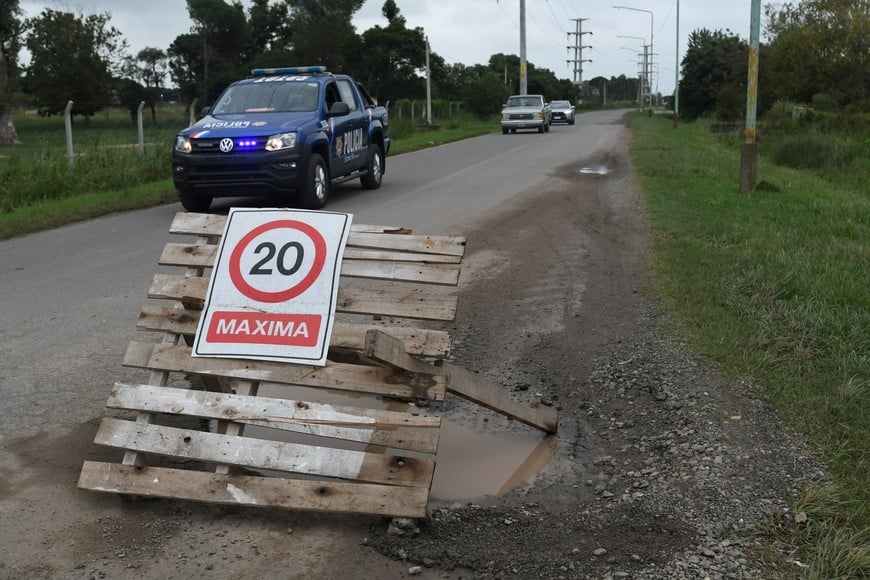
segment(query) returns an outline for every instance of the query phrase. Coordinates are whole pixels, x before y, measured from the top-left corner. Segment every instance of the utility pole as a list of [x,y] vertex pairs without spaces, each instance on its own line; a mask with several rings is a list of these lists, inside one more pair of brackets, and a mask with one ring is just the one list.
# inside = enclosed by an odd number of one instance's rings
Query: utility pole
[[593,62],[588,59],[583,59],[582,52],[584,48],[592,48],[592,45],[582,45],[582,35],[594,33],[587,31],[582,31],[582,22],[589,19],[587,18],[570,19],[575,22],[575,31],[567,33],[569,41],[572,34],[575,36],[574,45],[566,46],[569,51],[573,48],[574,52],[574,58],[566,61],[569,65],[573,63],[573,83],[582,89],[582,67],[584,62]]
[[678,128],[679,124],[679,81],[680,61],[679,57],[680,51],[679,45],[680,41],[679,29],[680,9],[680,5],[679,0],[676,1],[676,35],[675,44],[676,48],[675,65],[674,111],[673,120],[673,128]]
[[648,47],[646,43],[646,39],[642,37],[623,35],[617,35],[618,38],[628,38],[643,41],[643,53],[636,53],[639,58],[642,54],[642,60],[639,64],[638,62],[639,70],[638,102],[642,113],[644,110],[644,91],[649,81],[647,74],[648,69],[647,65],[648,61],[647,53]]
[[751,11],[751,23],[748,71],[746,118],[744,135],[745,140],[741,147],[740,190],[741,194],[754,191],[756,187],[758,160],[758,153],[756,136],[757,97],[759,64],[759,49],[760,15],[761,0],[752,0]]
[[525,0],[520,0],[520,80],[519,95],[527,95],[527,71],[526,48],[526,21],[525,23],[526,7]]
[[427,125],[432,125],[431,100],[431,81],[430,58],[430,46],[427,35],[426,40],[426,116]]

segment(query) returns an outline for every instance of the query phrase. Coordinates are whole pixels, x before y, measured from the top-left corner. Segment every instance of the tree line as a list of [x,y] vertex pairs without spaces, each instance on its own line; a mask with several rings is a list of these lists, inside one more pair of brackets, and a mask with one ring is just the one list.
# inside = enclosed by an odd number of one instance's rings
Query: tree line
[[[174,39],[168,48],[148,47],[132,56],[121,32],[111,24],[110,12],[88,15],[46,9],[33,18],[23,19],[18,0],[0,2],[0,143],[16,142],[12,111],[18,106],[35,106],[42,115],[62,113],[68,100],[74,101],[73,114],[87,118],[108,105],[129,107],[132,115],[144,100],[156,122],[156,104],[170,96],[179,102],[209,104],[227,84],[247,75],[252,68],[297,65],[324,65],[329,70],[353,73],[380,102],[425,98],[426,33],[422,27],[409,28],[395,0],[385,0],[381,10],[385,23],[357,33],[351,21],[365,0],[252,0],[246,10],[239,0],[186,0],[192,28]],[[795,5],[765,6],[767,38],[760,51],[760,113],[778,100],[867,109],[868,0],[804,0]],[[706,117],[739,120],[745,101],[748,42],[729,31],[699,30],[690,33],[688,50],[681,63],[680,103],[683,119]],[[463,109],[484,117],[496,113],[505,97],[519,85],[519,56],[499,53],[491,56],[487,64],[449,64],[434,51],[429,56],[433,97],[462,104]],[[548,70],[527,63],[528,92],[573,101],[597,96],[606,83],[609,100],[635,100],[639,80],[625,77],[595,78],[579,87]],[[24,46],[32,56],[26,67],[19,66],[18,56]]]

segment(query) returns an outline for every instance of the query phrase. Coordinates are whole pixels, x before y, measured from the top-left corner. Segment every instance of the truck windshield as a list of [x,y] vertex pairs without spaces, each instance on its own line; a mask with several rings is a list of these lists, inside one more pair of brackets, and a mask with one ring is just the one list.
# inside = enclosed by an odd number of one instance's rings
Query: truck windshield
[[507,106],[512,107],[532,107],[541,106],[541,101],[539,98],[529,97],[510,97],[507,102]]
[[319,85],[316,83],[296,82],[271,82],[251,83],[231,86],[222,94],[212,111],[214,115],[249,113],[293,112],[314,111],[317,107]]

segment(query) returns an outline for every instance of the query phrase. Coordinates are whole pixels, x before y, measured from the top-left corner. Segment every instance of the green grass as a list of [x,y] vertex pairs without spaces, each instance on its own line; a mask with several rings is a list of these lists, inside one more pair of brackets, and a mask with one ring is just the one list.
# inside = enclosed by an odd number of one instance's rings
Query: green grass
[[781,417],[807,436],[829,468],[832,480],[806,491],[803,501],[821,495],[828,510],[814,515],[813,526],[774,526],[778,540],[797,547],[810,564],[812,578],[863,577],[870,573],[870,557],[866,548],[870,491],[870,446],[870,245],[870,178],[867,173],[824,170],[817,173],[777,166],[767,159],[762,141],[758,177],[764,187],[749,195],[739,195],[739,143],[707,134],[703,124],[683,124],[675,132],[669,120],[632,115],[634,156],[656,234],[655,251],[661,291],[669,307],[679,316],[701,352],[723,363],[736,374],[749,374],[766,387],[762,395],[776,406]]
[[[112,110],[96,115],[87,123],[78,118],[73,128],[74,163],[70,166],[66,152],[66,142],[63,119],[58,117],[44,118],[30,112],[15,116],[16,128],[23,145],[0,147],[0,240],[110,213],[172,202],[177,198],[169,173],[170,148],[176,131],[188,124],[182,107],[162,107],[158,112],[158,123],[153,127],[147,114],[143,129],[144,153],[138,151],[138,132],[126,111]],[[436,120],[432,128],[425,128],[417,121],[395,119],[391,125],[393,136],[390,156],[435,146],[496,131],[499,127],[497,119],[481,121],[469,116],[460,115],[448,120]]]

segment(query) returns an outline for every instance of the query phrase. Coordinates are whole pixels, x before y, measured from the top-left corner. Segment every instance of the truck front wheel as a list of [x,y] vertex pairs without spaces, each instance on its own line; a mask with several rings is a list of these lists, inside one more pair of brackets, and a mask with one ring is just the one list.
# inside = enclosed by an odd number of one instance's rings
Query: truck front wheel
[[370,190],[379,188],[382,181],[384,169],[384,158],[380,146],[374,143],[370,146],[370,152],[369,161],[366,170],[366,174],[361,177],[360,180],[362,187]]
[[328,169],[322,155],[313,152],[310,156],[304,180],[300,189],[298,196],[300,202],[302,206],[308,209],[320,209],[325,205],[329,195],[330,181]]
[[179,192],[180,201],[185,210],[192,212],[203,212],[209,209],[213,199],[209,196],[202,195],[189,192]]

